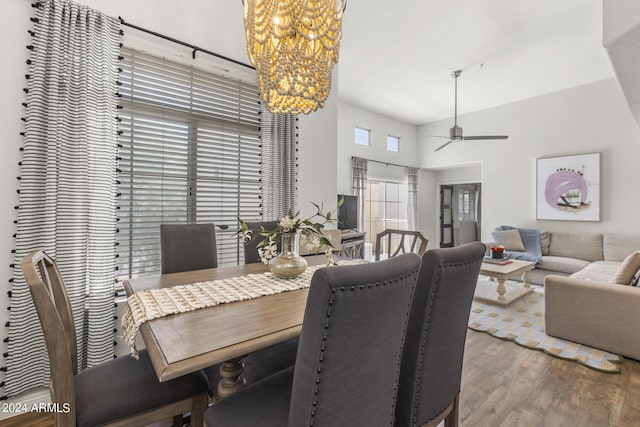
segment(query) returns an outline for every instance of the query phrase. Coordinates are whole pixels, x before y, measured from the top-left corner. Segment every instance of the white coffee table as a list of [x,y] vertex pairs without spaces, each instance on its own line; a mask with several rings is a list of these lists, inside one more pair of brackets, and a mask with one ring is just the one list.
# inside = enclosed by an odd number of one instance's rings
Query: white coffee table
[[[474,299],[479,301],[491,303],[502,306],[507,306],[533,291],[527,280],[527,273],[534,268],[534,263],[528,261],[512,260],[511,263],[504,265],[494,264],[486,262],[481,263],[480,276],[487,276],[487,278],[480,277],[477,284]],[[508,278],[521,273],[523,283],[513,282],[514,281],[507,282]]]

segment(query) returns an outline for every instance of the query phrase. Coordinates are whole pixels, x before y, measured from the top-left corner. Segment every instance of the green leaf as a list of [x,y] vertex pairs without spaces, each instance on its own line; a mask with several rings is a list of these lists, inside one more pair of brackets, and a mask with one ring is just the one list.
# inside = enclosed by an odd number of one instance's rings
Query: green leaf
[[332,247],[334,247],[330,240],[328,238],[324,237],[323,236],[320,240],[321,244],[324,245]]

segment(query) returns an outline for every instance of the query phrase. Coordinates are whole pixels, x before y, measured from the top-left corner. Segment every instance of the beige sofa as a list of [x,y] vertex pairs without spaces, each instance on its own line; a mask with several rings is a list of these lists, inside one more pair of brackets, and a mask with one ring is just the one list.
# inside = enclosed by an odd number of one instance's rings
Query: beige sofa
[[540,263],[528,274],[528,280],[534,284],[542,285],[546,276],[551,275],[569,276],[576,275],[593,280],[597,279],[606,281],[615,274],[620,264],[629,254],[640,249],[640,235],[613,233],[598,234],[594,233],[575,233],[542,231],[540,236],[542,257]]
[[640,323],[640,287],[608,283],[618,270],[621,263],[629,254],[640,249],[640,235],[622,234],[604,234],[562,233],[550,232],[548,249],[543,249],[542,261],[531,273],[538,281],[543,278],[545,297],[545,328],[547,334],[591,346],[635,359],[640,360],[640,335],[637,330]]

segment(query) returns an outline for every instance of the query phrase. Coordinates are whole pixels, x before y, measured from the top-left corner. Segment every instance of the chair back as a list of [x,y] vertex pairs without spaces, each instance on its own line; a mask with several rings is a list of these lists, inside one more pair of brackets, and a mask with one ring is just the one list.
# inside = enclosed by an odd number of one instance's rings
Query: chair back
[[20,264],[41,324],[48,353],[50,366],[50,390],[52,403],[70,405],[70,411],[66,413],[61,411],[56,413],[56,425],[75,425],[76,421],[75,407],[76,408],[74,377],[77,373],[77,348],[76,333],[70,301],[58,268],[55,262],[42,251],[34,251],[23,257]]
[[203,224],[161,224],[160,228],[161,242],[161,273],[164,274],[211,268],[216,268],[218,264],[215,227],[211,222]]
[[485,245],[479,242],[474,242],[460,247],[430,250],[423,255],[421,267],[413,298],[403,353],[396,411],[396,425],[400,427],[422,425],[443,413],[457,398],[460,388],[464,349],[470,309],[479,271],[485,252]]
[[402,230],[392,229],[387,229],[376,235],[375,260],[380,260],[380,255],[384,253],[388,254],[388,258],[394,257],[401,253],[405,253],[409,252],[416,253],[421,256],[425,253],[427,247],[428,241],[419,231]]
[[406,254],[383,262],[321,268],[316,271],[312,278],[304,316],[294,374],[288,425],[297,426],[308,425],[351,426],[392,425],[402,347],[411,299],[420,264],[420,258],[414,254]]
[[[259,234],[263,227],[267,231],[273,231],[278,225],[278,221],[265,221],[263,222],[245,222],[250,230],[252,230],[252,239],[244,245],[244,263],[246,264],[262,262],[258,253],[257,245],[263,240],[259,235]],[[278,250],[280,250],[280,242],[277,242],[278,246]]]

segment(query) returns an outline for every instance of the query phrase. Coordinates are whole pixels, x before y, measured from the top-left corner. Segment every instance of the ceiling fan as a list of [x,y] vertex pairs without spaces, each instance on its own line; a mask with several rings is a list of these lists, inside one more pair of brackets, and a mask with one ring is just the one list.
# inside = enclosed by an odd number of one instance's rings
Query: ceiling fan
[[455,95],[454,126],[450,130],[450,136],[436,136],[436,137],[449,139],[449,141],[435,149],[434,151],[439,151],[453,142],[475,140],[489,140],[506,139],[509,137],[505,135],[467,136],[463,136],[463,128],[457,125],[457,80],[463,70],[455,70],[451,74],[455,81]]

